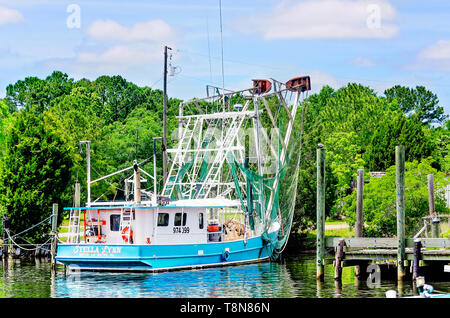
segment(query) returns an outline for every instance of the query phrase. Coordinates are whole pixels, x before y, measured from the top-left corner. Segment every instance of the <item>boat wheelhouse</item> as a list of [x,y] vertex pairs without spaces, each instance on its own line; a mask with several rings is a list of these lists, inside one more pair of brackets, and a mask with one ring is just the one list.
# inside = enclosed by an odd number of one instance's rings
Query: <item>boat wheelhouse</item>
[[[80,206],[80,185],[76,185],[74,207],[64,208],[69,214],[69,229],[66,242],[58,244],[56,260],[72,269],[87,270],[120,270],[155,271],[228,265],[262,261],[274,258],[282,251],[288,239],[294,210],[298,169],[300,160],[303,114],[307,103],[300,104],[310,89],[310,78],[305,76],[283,83],[273,80],[253,80],[253,87],[245,90],[190,100],[180,104],[177,148],[166,150],[171,157],[171,165],[161,191],[157,189],[155,137],[153,143],[153,175],[149,173],[135,160],[132,165],[92,181],[90,174],[90,141],[81,141],[86,145],[87,177],[87,201],[85,206]],[[124,174],[124,200],[91,201],[91,185]],[[153,189],[144,189],[141,185],[147,182],[146,178],[153,179]],[[300,106],[303,110],[300,121],[297,110]]]

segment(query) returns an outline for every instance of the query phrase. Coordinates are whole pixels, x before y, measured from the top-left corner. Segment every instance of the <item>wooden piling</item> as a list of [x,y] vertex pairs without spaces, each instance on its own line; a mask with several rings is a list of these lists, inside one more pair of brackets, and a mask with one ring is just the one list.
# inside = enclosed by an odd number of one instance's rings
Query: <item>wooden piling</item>
[[397,253],[397,275],[398,280],[402,280],[405,275],[405,195],[404,191],[405,187],[405,147],[401,145],[400,146],[396,146],[395,151],[396,175],[396,201],[397,223],[397,238],[398,242]]
[[[356,197],[356,213],[355,234],[355,238],[363,237],[363,196],[364,174],[364,169],[357,169],[357,181],[356,188],[357,192]],[[357,278],[361,275],[361,270],[359,264],[354,267],[354,273]]]
[[8,259],[8,240],[6,232],[6,230],[8,227],[8,216],[5,214],[2,219],[3,238],[2,253],[2,259],[5,261],[9,260]]
[[319,144],[317,151],[317,204],[316,208],[317,218],[317,228],[316,245],[317,249],[316,256],[316,279],[324,279],[324,268],[325,246],[325,179],[325,150],[322,144]]
[[416,239],[414,240],[413,255],[413,280],[420,276],[420,268],[421,248],[421,241],[420,239]]
[[56,264],[55,255],[56,257],[57,243],[57,228],[58,208],[58,204],[54,203],[52,209],[52,219],[51,217],[52,223],[52,231],[51,250],[50,248],[51,254],[51,265],[52,269],[54,269]]
[[335,280],[339,280],[340,281],[342,277],[342,262],[344,258],[344,253],[345,239],[341,239],[338,244],[336,248],[335,257],[335,272],[334,276]]
[[364,173],[364,169],[358,169],[357,172],[357,186],[356,207],[356,214],[355,233],[355,237],[362,237],[363,235],[363,195]]
[[434,176],[433,174],[429,174],[428,176],[427,174],[428,191],[429,205],[429,214],[432,218],[431,221],[431,226],[432,238],[439,238],[440,234],[440,222],[439,218],[437,218],[435,210],[435,206],[434,187]]

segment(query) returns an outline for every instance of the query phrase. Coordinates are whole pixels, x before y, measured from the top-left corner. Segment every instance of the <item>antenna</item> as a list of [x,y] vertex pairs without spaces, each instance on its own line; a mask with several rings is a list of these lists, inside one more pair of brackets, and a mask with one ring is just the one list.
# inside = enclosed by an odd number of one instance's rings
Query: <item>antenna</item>
[[224,75],[224,69],[223,50],[223,37],[222,32],[223,34],[222,28],[223,30],[222,23],[222,11],[221,0],[219,0],[219,4],[220,22],[220,30],[221,48],[221,55],[222,73],[222,89],[223,107],[223,112],[225,112],[225,102]]
[[209,27],[208,16],[206,16],[206,24],[208,44],[208,53],[209,61],[210,77],[210,81],[212,84],[212,68],[211,57],[210,44],[210,40]]

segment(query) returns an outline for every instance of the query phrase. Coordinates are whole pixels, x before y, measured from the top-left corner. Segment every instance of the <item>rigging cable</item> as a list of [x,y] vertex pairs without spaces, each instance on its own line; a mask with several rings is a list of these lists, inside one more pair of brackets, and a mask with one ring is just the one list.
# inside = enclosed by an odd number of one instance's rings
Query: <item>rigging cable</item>
[[219,4],[220,22],[220,36],[221,42],[221,57],[222,75],[222,86],[223,104],[223,112],[225,112],[225,92],[224,85],[225,87],[224,80],[224,68],[223,49],[223,34],[222,19],[222,15],[221,0],[219,0]]

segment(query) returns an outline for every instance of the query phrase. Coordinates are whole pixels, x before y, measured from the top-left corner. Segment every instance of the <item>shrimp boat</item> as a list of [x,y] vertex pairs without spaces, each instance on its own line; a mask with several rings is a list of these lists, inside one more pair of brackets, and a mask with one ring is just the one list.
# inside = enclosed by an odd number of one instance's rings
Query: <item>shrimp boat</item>
[[[85,206],[80,206],[79,191],[73,207],[64,208],[69,214],[69,226],[67,241],[58,244],[55,260],[73,270],[142,271],[160,271],[240,264],[276,259],[287,243],[292,222],[296,196],[298,171],[300,162],[304,112],[308,93],[311,88],[309,75],[282,82],[276,80],[255,79],[251,88],[239,91],[227,91],[207,86],[207,98],[182,101],[179,106],[178,127],[171,137],[179,142],[175,148],[165,150],[171,164],[161,190],[157,189],[155,137],[153,141],[153,174],[146,172],[136,160],[128,167],[92,181],[90,175],[90,141],[84,141],[79,144],[86,144],[87,180],[87,198]],[[124,199],[107,201],[91,200],[91,185],[124,173]],[[145,177],[153,180],[153,186],[144,190]]]

